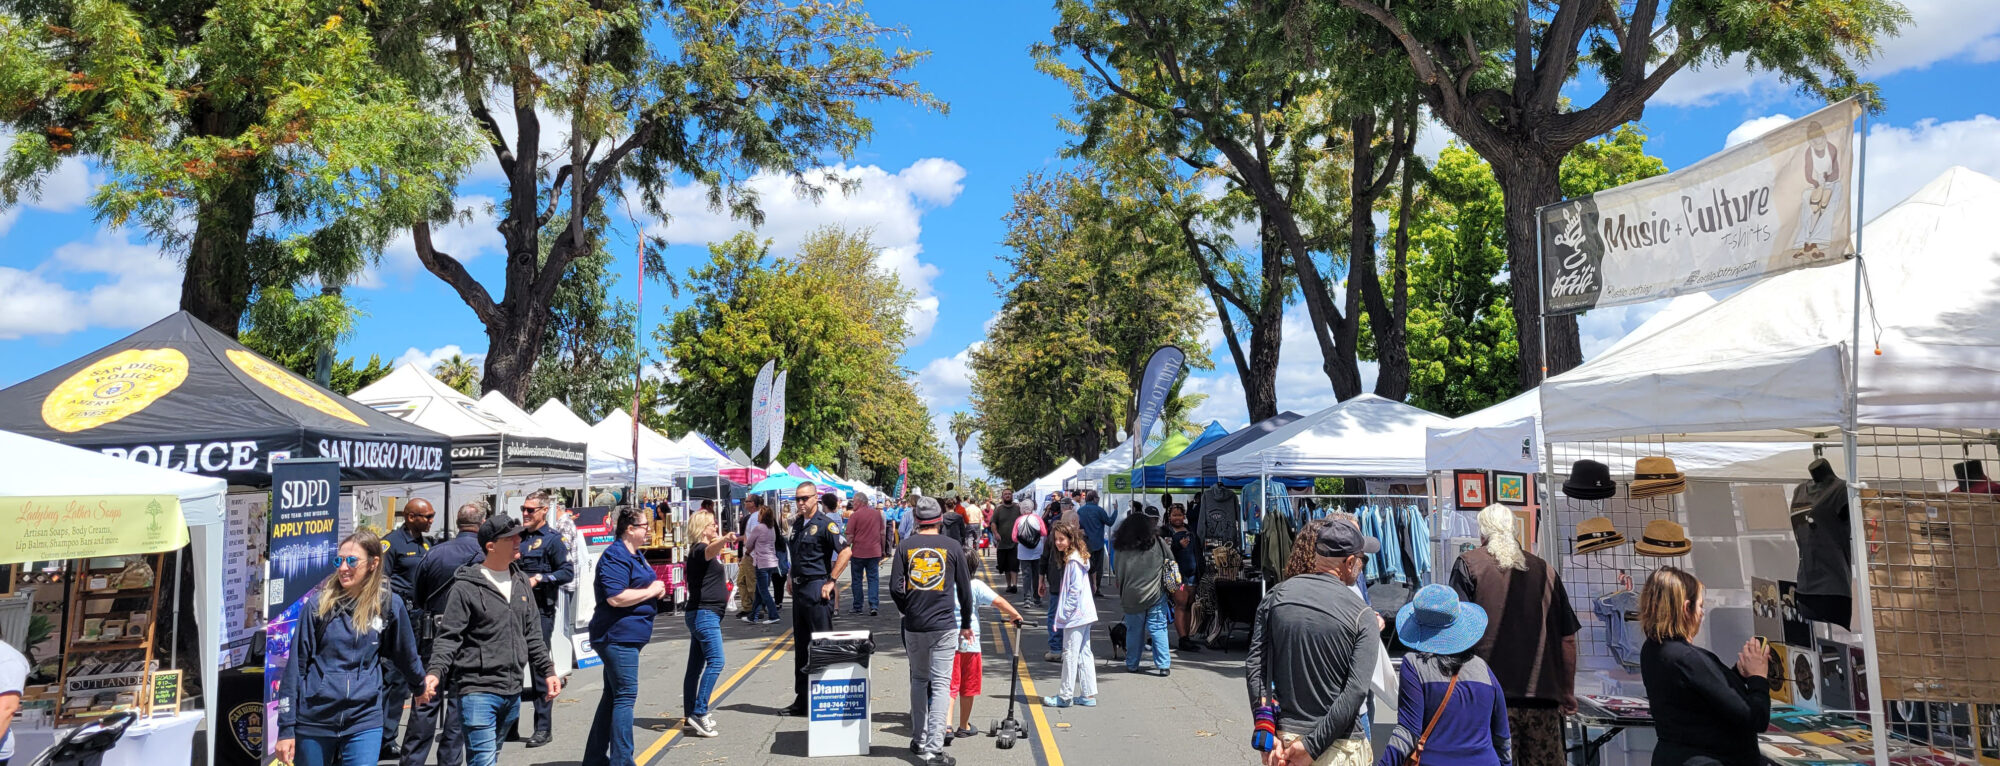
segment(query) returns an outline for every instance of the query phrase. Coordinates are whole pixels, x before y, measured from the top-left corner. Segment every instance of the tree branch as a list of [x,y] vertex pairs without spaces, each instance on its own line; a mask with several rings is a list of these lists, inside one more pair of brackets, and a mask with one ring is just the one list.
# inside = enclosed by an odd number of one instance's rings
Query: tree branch
[[1095,59],[1088,50],[1079,46],[1079,51],[1083,60],[1096,72],[1101,82],[1114,93],[1132,102],[1151,109],[1161,111],[1167,110],[1166,106],[1142,97],[1119,84]]
[[514,173],[516,162],[515,155],[486,104],[483,95],[478,88],[479,81],[475,76],[473,66],[473,55],[468,38],[462,33],[455,36],[455,51],[460,74],[462,95],[476,123],[485,135],[504,176],[511,179]]
[[485,288],[475,280],[457,259],[435,249],[429,222],[425,221],[416,223],[412,228],[413,240],[418,257],[426,269],[454,288],[463,301],[471,308],[485,326],[494,328],[504,320],[499,308],[493,301]]

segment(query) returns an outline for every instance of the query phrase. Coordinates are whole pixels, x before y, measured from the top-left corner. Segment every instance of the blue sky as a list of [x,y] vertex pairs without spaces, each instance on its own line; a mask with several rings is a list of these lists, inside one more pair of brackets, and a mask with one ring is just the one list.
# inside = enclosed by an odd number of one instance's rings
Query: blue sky
[[[911,318],[920,331],[904,358],[939,418],[966,406],[965,352],[1000,306],[991,281],[1012,189],[1029,174],[1059,167],[1064,136],[1054,122],[1070,106],[1066,90],[1034,70],[1027,48],[1046,37],[1055,15],[1047,5],[1018,4],[1003,12],[967,12],[961,4],[881,0],[867,4],[876,20],[909,28],[908,46],[933,51],[914,77],[951,106],[948,116],[893,103],[868,108],[876,135],[842,166],[863,185],[853,196],[828,195],[818,206],[793,198],[775,183],[766,195],[769,217],[762,231],[782,252],[819,224],[871,226],[884,250],[881,263],[918,291],[920,305]],[[10,385],[103,345],[173,310],[178,296],[178,269],[138,234],[101,228],[84,202],[102,174],[75,161],[48,180],[40,199],[0,212],[0,353],[11,362],[0,370],[0,386]],[[2000,78],[2000,15],[1966,0],[1905,0],[1915,20],[1871,65],[1889,106],[1870,126],[1867,210],[1872,216],[1955,163],[2000,177],[2000,104],[1991,97]],[[404,238],[396,243],[353,295],[367,315],[341,353],[418,361],[485,350],[486,338],[471,313],[448,288],[421,268]],[[1723,148],[1733,132],[1740,137],[1816,108],[1770,77],[1723,65],[1677,75],[1644,114],[1650,150],[1676,169]],[[475,172],[462,190],[471,221],[439,232],[440,248],[468,260],[468,268],[498,293],[499,241],[481,204],[497,193],[491,165]],[[1281,408],[1306,412],[1333,401],[1300,310],[1289,318],[1279,388]],[[683,190],[672,223],[641,222],[674,242],[668,265],[680,272],[706,257],[700,244],[748,227],[704,209],[692,188]],[[1227,354],[1213,333],[1216,366],[1189,386],[1212,397],[1197,414],[1235,427],[1246,417]],[[1639,306],[1594,311],[1584,318],[1586,351],[1604,347],[1657,309]],[[667,291],[655,282],[647,290],[647,328],[662,319]],[[1433,124],[1422,142],[1432,154],[1450,135]],[[628,257],[615,291],[629,297],[635,290]],[[976,448],[967,448],[967,474],[977,474]],[[1576,99],[1588,99],[1595,90],[1587,83],[1574,86]]]

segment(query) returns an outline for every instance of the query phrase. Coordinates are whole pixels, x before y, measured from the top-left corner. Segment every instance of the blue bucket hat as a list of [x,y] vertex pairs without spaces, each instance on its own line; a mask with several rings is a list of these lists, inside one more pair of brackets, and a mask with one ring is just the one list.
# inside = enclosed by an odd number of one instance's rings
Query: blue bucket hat
[[1443,585],[1433,584],[1424,586],[1398,611],[1396,631],[1402,643],[1417,651],[1447,655],[1460,653],[1472,647],[1482,638],[1488,623],[1488,615],[1479,605],[1462,602],[1453,588]]

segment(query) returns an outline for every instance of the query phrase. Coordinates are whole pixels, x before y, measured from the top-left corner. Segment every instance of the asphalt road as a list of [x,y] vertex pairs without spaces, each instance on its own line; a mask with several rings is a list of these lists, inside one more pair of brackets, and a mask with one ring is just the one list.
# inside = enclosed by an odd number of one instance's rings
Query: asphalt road
[[[1248,639],[1240,629],[1230,651],[1205,650],[1176,656],[1170,678],[1130,674],[1112,656],[1108,630],[1121,617],[1116,598],[1108,594],[1097,602],[1101,619],[1093,630],[1100,694],[1097,708],[1044,708],[1038,700],[1058,687],[1061,664],[1044,661],[1046,633],[1028,629],[1018,716],[1027,730],[1027,739],[1010,750],[999,750],[990,736],[955,741],[946,751],[965,766],[1164,763],[1255,764],[1257,754],[1247,746],[1252,723],[1244,698],[1242,644]],[[785,623],[768,626],[749,625],[730,615],[724,619],[726,669],[715,691],[714,713],[721,736],[713,739],[691,738],[681,730],[681,694],[689,646],[686,627],[680,616],[660,618],[654,640],[641,654],[640,697],[634,714],[639,766],[673,763],[728,764],[806,763],[806,720],[777,715],[792,697],[792,647],[788,603]],[[871,666],[871,751],[864,757],[814,759],[811,763],[838,766],[894,760],[920,763],[910,750],[907,658],[897,636],[897,616],[884,587],[883,607],[878,618],[841,613],[834,625],[837,630],[874,630],[878,647]],[[598,669],[576,670],[556,704],[554,739],[549,745],[531,750],[518,743],[506,743],[499,759],[504,766],[550,766],[579,763],[602,686]],[[985,652],[984,693],[976,702],[973,724],[984,730],[1006,713],[1012,638],[991,610],[981,614]],[[1025,610],[1032,621],[1044,621],[1036,610]]]

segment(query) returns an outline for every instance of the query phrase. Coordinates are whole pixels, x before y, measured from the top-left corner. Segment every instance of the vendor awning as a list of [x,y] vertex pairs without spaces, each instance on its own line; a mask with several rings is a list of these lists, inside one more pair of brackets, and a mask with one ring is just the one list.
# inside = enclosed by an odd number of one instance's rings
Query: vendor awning
[[539,428],[513,423],[481,402],[447,386],[413,364],[404,364],[374,383],[354,393],[353,399],[411,424],[452,437],[452,469],[455,477],[484,477],[540,473],[582,473],[586,465],[585,444],[553,438]]
[[408,424],[321,387],[253,352],[185,312],[177,312],[114,343],[0,392],[0,428],[156,466],[225,479],[232,485],[267,486],[272,457],[330,457],[341,461],[343,483],[442,481],[450,477],[449,440],[444,435]]

